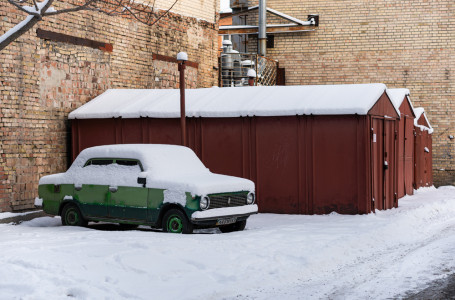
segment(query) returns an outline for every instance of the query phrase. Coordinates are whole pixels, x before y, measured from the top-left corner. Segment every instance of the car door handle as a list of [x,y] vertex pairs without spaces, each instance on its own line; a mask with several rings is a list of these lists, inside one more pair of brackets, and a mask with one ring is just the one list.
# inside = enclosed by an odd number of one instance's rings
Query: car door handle
[[110,186],[109,189],[109,191],[113,193],[117,192],[118,188],[116,187]]

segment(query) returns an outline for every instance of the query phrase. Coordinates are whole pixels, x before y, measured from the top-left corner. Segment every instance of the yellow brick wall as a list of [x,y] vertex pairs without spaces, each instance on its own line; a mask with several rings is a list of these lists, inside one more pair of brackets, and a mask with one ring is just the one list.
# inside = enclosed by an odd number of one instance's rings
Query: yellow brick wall
[[[19,210],[33,207],[33,200],[37,195],[38,179],[44,175],[66,171],[69,154],[68,113],[110,88],[176,88],[178,83],[177,64],[152,60],[152,55],[157,54],[175,57],[180,50],[188,52],[189,60],[198,63],[198,68],[187,67],[187,86],[191,88],[217,86],[217,23],[209,22],[202,20],[202,14],[195,18],[174,13],[164,18],[152,28],[123,17],[111,17],[93,12],[78,12],[45,19],[24,35],[0,52],[0,211]],[[40,39],[36,33],[36,28],[112,44],[113,52],[106,52],[96,49]],[[0,7],[0,35],[24,19],[24,15],[6,3]],[[213,14],[213,7],[218,0],[204,0],[208,14]]]
[[[449,0],[401,1],[378,0],[372,1],[347,1],[321,0],[309,1],[287,0],[267,0],[267,6],[305,21],[308,14],[320,14],[320,24],[316,31],[307,33],[275,34],[275,49],[268,49],[268,57],[279,60],[280,67],[286,67],[286,85],[364,83],[383,82],[390,88],[409,88],[414,106],[423,106],[435,130],[433,135],[434,151],[433,155],[435,184],[455,184],[455,140],[449,140],[448,135],[455,135],[455,62],[455,3]],[[255,39],[250,39],[250,50],[256,50]],[[258,2],[251,1],[250,7]]]
[[[175,13],[183,15],[201,19],[211,22],[216,22],[216,13],[219,12],[220,0],[179,0],[173,7],[171,11]],[[155,7],[166,10],[170,8],[176,0],[156,0]]]

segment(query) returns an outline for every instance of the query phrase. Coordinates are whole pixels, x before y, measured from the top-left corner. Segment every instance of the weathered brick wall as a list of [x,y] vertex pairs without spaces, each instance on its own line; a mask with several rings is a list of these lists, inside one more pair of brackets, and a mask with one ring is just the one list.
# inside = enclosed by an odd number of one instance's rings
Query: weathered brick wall
[[[152,55],[157,54],[175,57],[180,50],[188,52],[189,60],[198,63],[198,68],[187,67],[187,86],[192,88],[217,86],[217,23],[214,23],[214,3],[219,0],[199,0],[192,3],[205,3],[209,9],[200,11],[196,18],[173,13],[152,28],[128,19],[117,17],[110,17],[92,12],[80,12],[48,18],[0,52],[0,212],[30,208],[37,193],[38,180],[43,175],[66,171],[69,139],[67,114],[109,88],[176,88],[178,80],[177,63],[152,60]],[[36,34],[37,28],[113,44],[113,52],[106,52],[96,49],[40,39]],[[0,35],[24,19],[24,15],[6,3],[0,9]],[[202,20],[204,14],[212,15],[211,22]]]
[[[455,48],[455,6],[453,1],[447,0],[409,1],[389,1],[385,0],[369,1],[360,0],[348,1],[333,1],[320,0],[310,1],[288,0],[267,0],[267,6],[305,21],[308,14],[320,14],[320,24],[316,31],[307,33],[275,34],[275,49],[267,49],[269,57],[279,60],[280,67],[286,67],[286,85],[363,83],[382,82],[391,88],[409,87],[414,105],[424,107],[435,131],[433,135],[434,151],[433,156],[435,185],[455,184],[455,140],[449,140],[448,135],[455,135],[455,119],[453,115],[455,108]],[[250,38],[250,50],[257,50],[256,41]],[[250,0],[250,6],[258,3]]]

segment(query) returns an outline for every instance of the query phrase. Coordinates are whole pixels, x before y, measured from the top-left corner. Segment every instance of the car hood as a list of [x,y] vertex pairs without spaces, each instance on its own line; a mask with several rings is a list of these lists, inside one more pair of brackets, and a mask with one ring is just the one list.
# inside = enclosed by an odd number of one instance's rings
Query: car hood
[[199,195],[199,196],[216,193],[234,192],[243,191],[249,191],[254,192],[255,187],[254,183],[250,180],[238,177],[224,175],[207,172],[208,173],[177,175],[169,178],[153,178],[147,177],[147,187],[189,192],[193,195]]

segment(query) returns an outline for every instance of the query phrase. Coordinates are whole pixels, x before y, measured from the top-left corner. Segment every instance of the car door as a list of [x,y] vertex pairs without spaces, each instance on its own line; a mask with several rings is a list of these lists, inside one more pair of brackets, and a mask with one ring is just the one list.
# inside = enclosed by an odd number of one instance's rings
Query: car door
[[110,184],[108,194],[108,209],[109,217],[115,219],[123,219],[135,221],[145,221],[147,216],[147,203],[148,189],[137,184],[137,180],[142,170],[141,164],[138,160],[130,159],[115,159],[114,165],[122,175],[123,179],[120,176],[113,178]]
[[103,218],[108,216],[108,191],[109,185],[103,180],[105,176],[105,168],[106,168],[113,163],[113,159],[90,159],[78,172],[78,182],[75,182],[74,190],[75,198],[79,202],[83,215],[89,217],[94,217]]

